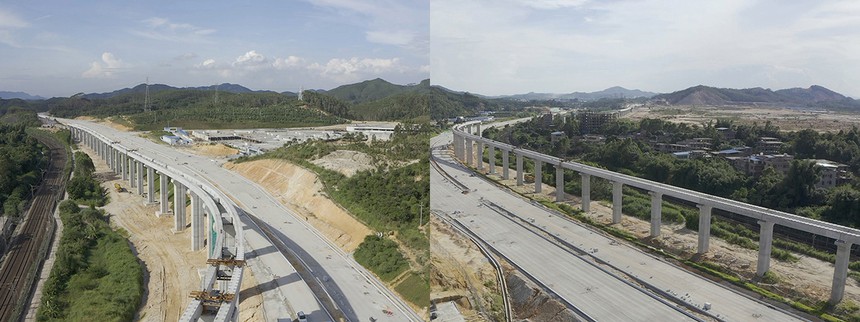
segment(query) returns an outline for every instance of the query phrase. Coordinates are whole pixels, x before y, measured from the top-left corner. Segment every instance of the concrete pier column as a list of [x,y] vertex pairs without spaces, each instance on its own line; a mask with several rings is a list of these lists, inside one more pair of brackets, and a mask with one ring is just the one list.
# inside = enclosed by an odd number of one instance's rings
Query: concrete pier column
[[564,198],[564,170],[560,163],[559,165],[555,165],[556,171],[556,186],[555,184],[556,192],[556,202],[561,202]]
[[482,133],[481,127],[481,123],[476,123],[476,130],[474,134],[478,136],[481,136],[481,131]]
[[542,190],[542,161],[538,160],[534,160],[534,183],[535,193],[540,193]]
[[166,215],[170,213],[168,198],[168,183],[169,177],[164,173],[160,173],[159,183],[160,189],[160,210],[156,212],[156,216]]
[[517,186],[522,186],[524,177],[523,170],[523,157],[520,153],[515,153],[516,155],[517,178]]
[[651,220],[650,237],[656,237],[660,236],[661,232],[660,228],[661,226],[662,208],[662,193],[652,191],[648,193],[651,195]]
[[589,212],[590,210],[590,174],[580,173],[581,179],[581,193],[582,205],[581,207],[583,212]]
[[174,181],[174,231],[180,231],[184,230],[187,223],[186,220],[186,187],[177,181]]
[[473,153],[473,141],[467,138],[465,140],[465,156],[464,161],[467,166],[471,166],[472,165]]
[[831,294],[829,302],[834,305],[838,304],[843,298],[849,263],[850,251],[852,244],[849,242],[838,240],[835,243],[837,247],[835,266]]
[[711,220],[712,206],[708,205],[698,205],[699,210],[698,241],[698,248],[697,253],[702,254],[707,253],[709,249],[709,241],[711,225]]
[[143,194],[144,196],[144,166],[142,162],[137,162],[137,182],[138,194],[142,196]]
[[612,223],[615,224],[620,223],[622,219],[623,197],[623,184],[620,182],[612,182],[612,186],[613,188],[612,192],[613,198],[613,206],[612,208],[613,212],[612,219]]
[[152,204],[155,202],[155,187],[154,183],[155,179],[155,172],[153,168],[151,167],[147,167],[147,203]]
[[505,180],[509,179],[509,171],[510,167],[509,162],[509,151],[507,150],[502,150],[502,161],[503,165],[502,174],[502,178]]
[[129,187],[134,189],[137,185],[137,175],[136,177],[137,164],[138,162],[134,159],[130,157],[129,158]]
[[495,150],[493,145],[488,144],[489,169],[489,173],[491,174],[495,174],[496,173],[495,166],[495,162],[496,158],[495,154]]
[[760,228],[759,254],[758,259],[756,275],[760,277],[764,275],[769,269],[770,257],[772,248],[773,232],[774,222],[762,221],[758,221]]
[[455,134],[454,133],[453,140],[453,145],[455,156],[458,160],[463,160],[464,156],[463,149],[464,149],[463,138],[462,136]]
[[123,181],[127,180],[128,176],[127,172],[128,164],[127,165],[128,160],[126,155],[122,153],[120,153],[120,167],[121,177]]
[[203,239],[205,234],[204,232],[203,207],[199,196],[192,192],[190,193],[191,199],[191,213],[192,242],[191,247],[192,251],[196,251],[203,248]]
[[481,141],[476,141],[477,148],[476,159],[477,167],[476,165],[477,170],[482,171],[484,167],[483,166],[484,160],[483,162],[484,143]]

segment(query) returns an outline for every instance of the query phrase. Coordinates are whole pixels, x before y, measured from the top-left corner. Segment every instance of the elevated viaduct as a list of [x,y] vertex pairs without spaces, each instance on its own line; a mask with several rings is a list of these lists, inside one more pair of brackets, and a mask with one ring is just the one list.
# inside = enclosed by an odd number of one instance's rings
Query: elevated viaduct
[[[523,164],[525,157],[534,161],[535,175],[535,192],[541,192],[543,165],[550,165],[555,168],[556,187],[564,187],[564,169],[572,170],[580,174],[582,182],[582,210],[588,212],[590,207],[590,183],[592,177],[604,178],[612,183],[612,223],[620,223],[622,214],[622,186],[627,185],[648,191],[651,197],[651,218],[650,237],[659,237],[661,229],[662,200],[664,196],[670,196],[696,204],[699,209],[698,254],[708,253],[709,247],[712,209],[720,209],[757,220],[760,228],[759,250],[756,274],[762,276],[769,270],[773,238],[774,225],[778,225],[833,239],[836,245],[836,258],[829,301],[833,305],[842,301],[846,283],[851,246],[860,243],[860,230],[808,218],[669,185],[565,160],[552,156],[481,137],[481,121],[473,121],[456,125],[453,129],[453,149],[456,157],[468,166],[483,170],[484,164],[481,159],[474,160],[475,155],[481,156],[487,149],[489,158],[488,173],[497,174],[495,148],[502,151],[502,179],[509,179],[510,153],[514,154],[516,166],[516,184],[521,187],[524,183]],[[556,202],[564,201],[564,189],[556,189]]]
[[[244,267],[245,251],[243,230],[234,228],[234,223],[241,223],[236,205],[221,192],[210,185],[185,174],[178,168],[140,153],[106,137],[85,126],[68,124],[73,140],[91,148],[124,180],[128,181],[130,191],[147,196],[147,203],[158,203],[161,207],[154,215],[161,216],[174,215],[174,231],[181,231],[186,229],[189,214],[191,221],[192,238],[190,248],[195,251],[206,250],[208,266],[203,278],[198,296],[192,299],[178,321],[197,321],[204,318],[208,321],[236,321],[238,317],[238,305]],[[173,184],[173,209],[170,209],[168,184]],[[155,182],[158,175],[159,193],[156,201]],[[187,198],[190,198],[191,214],[186,213]]]

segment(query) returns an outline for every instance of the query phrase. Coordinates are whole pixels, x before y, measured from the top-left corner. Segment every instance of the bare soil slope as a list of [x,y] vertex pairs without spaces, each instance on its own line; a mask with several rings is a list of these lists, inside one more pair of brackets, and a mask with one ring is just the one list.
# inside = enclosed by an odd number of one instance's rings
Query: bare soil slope
[[283,160],[265,159],[241,163],[228,163],[223,166],[240,174],[264,187],[268,192],[289,208],[295,210],[329,239],[346,251],[351,253],[363,240],[365,236],[374,232],[324,195],[324,188],[317,176],[313,172]]

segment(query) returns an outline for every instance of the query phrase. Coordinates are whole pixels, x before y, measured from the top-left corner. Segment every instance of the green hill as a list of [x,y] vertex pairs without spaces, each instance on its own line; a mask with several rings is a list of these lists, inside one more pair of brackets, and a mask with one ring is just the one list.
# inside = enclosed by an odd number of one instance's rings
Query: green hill
[[[415,90],[418,85],[396,85],[382,79],[377,78],[358,83],[340,86],[323,93],[353,104],[358,104],[381,99],[398,94]],[[427,82],[429,86],[429,80]]]

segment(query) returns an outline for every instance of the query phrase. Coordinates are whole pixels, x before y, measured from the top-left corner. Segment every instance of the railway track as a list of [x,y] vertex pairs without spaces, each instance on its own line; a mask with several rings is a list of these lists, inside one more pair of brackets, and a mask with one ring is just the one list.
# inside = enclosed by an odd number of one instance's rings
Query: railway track
[[40,142],[48,147],[50,151],[48,168],[39,187],[34,195],[31,206],[25,215],[25,220],[19,234],[13,237],[10,248],[0,264],[0,321],[20,321],[23,308],[30,296],[30,292],[37,274],[44,259],[44,255],[53,236],[54,226],[52,214],[64,190],[65,181],[63,168],[68,157],[64,146],[55,140],[49,139],[44,139]]

